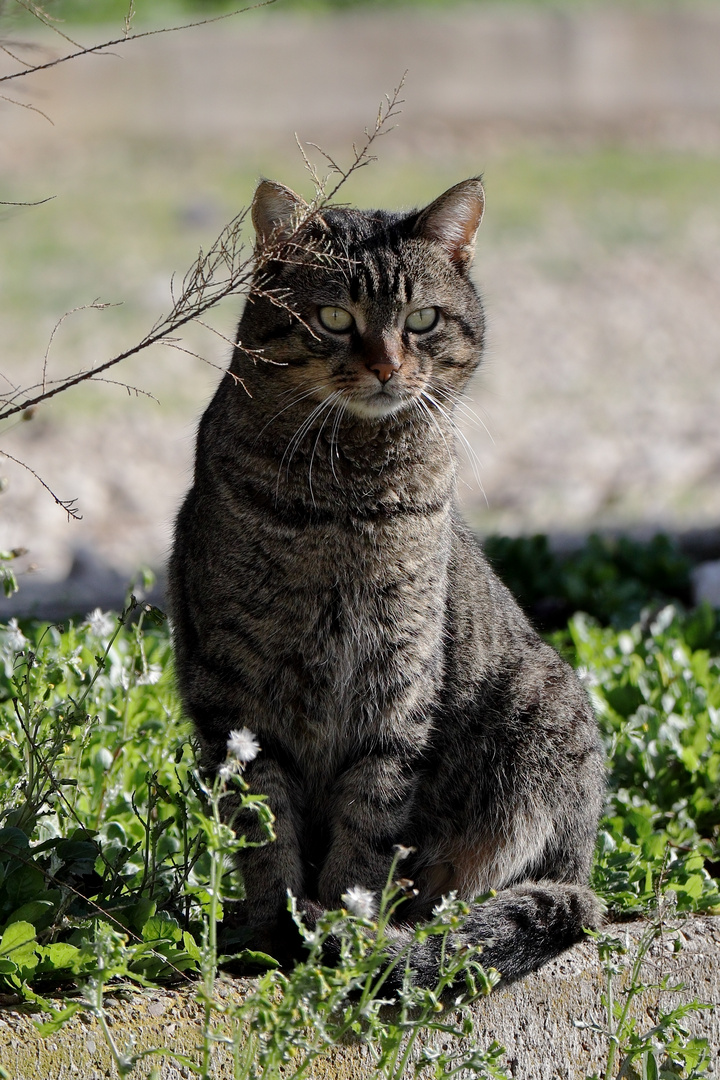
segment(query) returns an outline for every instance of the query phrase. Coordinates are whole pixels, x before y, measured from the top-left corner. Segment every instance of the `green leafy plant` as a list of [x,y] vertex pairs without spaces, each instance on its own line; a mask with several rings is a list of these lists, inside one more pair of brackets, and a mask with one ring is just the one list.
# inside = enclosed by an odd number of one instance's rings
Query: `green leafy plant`
[[[138,975],[169,976],[198,966],[183,934],[190,929],[192,909],[191,889],[205,880],[201,800],[193,785],[194,759],[174,704],[169,640],[158,613],[133,601],[119,618],[93,613],[82,627],[34,627],[28,638],[15,622],[0,635],[3,669],[0,678],[0,762],[5,780],[0,807],[0,927],[21,923],[34,927],[34,966],[43,981],[78,975],[75,950],[83,945],[98,917],[134,935],[138,948],[133,963]],[[19,989],[26,980],[12,950],[0,975],[9,988]],[[168,916],[158,923],[158,908]],[[192,876],[200,862],[200,878]]]
[[[707,1038],[691,1036],[684,1024],[685,1018],[693,1012],[711,1009],[711,1005],[694,1000],[666,1009],[660,1007],[660,998],[666,994],[679,992],[684,988],[682,984],[673,985],[667,976],[656,983],[645,983],[643,970],[653,943],[664,935],[672,937],[676,952],[682,948],[680,936],[666,927],[662,916],[658,915],[650,924],[638,943],[630,966],[619,959],[629,953],[629,944],[609,933],[593,933],[603,967],[606,984],[602,999],[606,1015],[605,1025],[576,1021],[576,1026],[596,1032],[608,1041],[608,1054],[606,1066],[601,1078],[596,1072],[586,1080],[669,1080],[680,1077],[696,1080],[709,1076],[710,1049]],[[654,1015],[655,1022],[648,1028],[642,1029],[631,1008],[642,998],[644,1009]]]
[[[241,1044],[238,1077],[301,1077],[315,1059],[350,1039],[367,1046],[376,1070],[388,1080],[400,1080],[412,1070],[429,1076],[448,1077],[458,1074],[506,1080],[503,1048],[496,1043],[484,1049],[466,1043],[472,1032],[472,1004],[490,992],[500,976],[482,969],[480,947],[458,947],[452,939],[467,913],[467,905],[450,898],[439,904],[431,921],[415,927],[409,940],[399,950],[390,927],[391,917],[404,896],[402,885],[394,882],[397,858],[380,901],[376,919],[369,912],[370,895],[345,897],[348,908],[323,914],[315,927],[307,929],[291,902],[293,916],[307,947],[307,957],[289,973],[273,971],[262,976],[241,1006],[229,1010],[236,1027],[248,1033]],[[442,940],[440,969],[436,986],[429,990],[413,986],[410,971],[411,950],[432,934]],[[402,973],[401,987],[390,995],[385,986],[390,973]],[[337,962],[328,966],[324,950],[331,939],[337,950]],[[390,1016],[386,1006],[395,1003]]]
[[[262,801],[250,796],[243,784],[241,762],[231,754],[216,778],[201,777],[174,690],[169,632],[159,612],[132,599],[120,617],[95,611],[81,623],[60,627],[13,621],[0,630],[0,764],[6,782],[0,792],[0,987],[44,1010],[43,1033],[57,1031],[80,1007],[96,1016],[119,1075],[130,1076],[147,1055],[176,1056],[167,1046],[141,1051],[114,1043],[103,996],[119,982],[172,983],[194,979],[203,1016],[196,1053],[181,1060],[191,1074],[210,1078],[217,1046],[232,1054],[237,1077],[302,1076],[316,1059],[347,1039],[365,1043],[380,1075],[396,1080],[412,1071],[429,1076],[505,1077],[502,1047],[468,1048],[471,1003],[492,988],[496,975],[483,971],[477,950],[459,951],[451,944],[464,905],[448,901],[429,924],[414,928],[415,940],[436,933],[447,943],[438,985],[431,990],[414,989],[406,971],[395,1010],[388,1012],[383,986],[390,966],[403,972],[413,943],[396,953],[390,921],[399,893],[391,883],[372,909],[348,895],[346,909],[326,914],[310,929],[294,914],[308,954],[291,972],[281,972],[271,958],[246,949],[243,933],[222,923],[243,890],[232,870],[232,852],[242,845],[221,810],[225,798],[253,808],[271,836],[271,815]],[[682,577],[652,577],[669,552],[661,543],[620,563],[612,552],[615,625],[603,625],[589,615],[576,615],[553,639],[578,669],[593,698],[610,762],[608,803],[600,835],[593,883],[616,916],[647,912],[655,903],[660,881],[672,890],[682,912],[720,908],[717,880],[720,821],[720,635],[716,611],[663,604]],[[605,967],[607,1023],[601,1028],[610,1048],[605,1077],[703,1076],[704,1043],[682,1033],[687,1006],[658,1009],[655,1023],[641,1032],[626,1005],[643,993],[659,994],[668,987],[646,985],[636,961],[622,962],[622,942],[600,936],[598,944]],[[217,992],[223,966],[260,973],[241,1002]],[[649,605],[639,619],[629,623],[624,599],[632,591]],[[611,557],[592,546],[574,567]],[[61,1008],[48,995],[59,987],[72,992]],[[251,733],[238,732],[231,745],[247,748]],[[330,940],[342,962],[329,964],[325,954]],[[579,575],[586,583],[603,577],[600,569]]]
[[573,613],[581,611],[613,626],[627,626],[638,620],[643,608],[651,604],[660,605],[672,599],[687,603],[690,598],[690,563],[670,538],[661,534],[644,544],[627,538],[592,535],[580,550],[560,555],[553,552],[545,535],[517,538],[490,536],[483,542],[486,553],[497,571],[525,609],[543,628],[550,629],[564,626]]
[[716,866],[720,828],[720,680],[720,662],[706,647],[716,643],[717,614],[705,606],[689,614],[669,605],[649,619],[621,632],[601,626],[584,616],[574,616],[569,626],[575,660],[591,694],[606,743],[609,764],[609,807],[602,823],[594,884],[616,911],[642,911],[653,899],[655,883],[661,872],[677,895],[680,910],[713,909],[720,903],[717,881],[709,873]]

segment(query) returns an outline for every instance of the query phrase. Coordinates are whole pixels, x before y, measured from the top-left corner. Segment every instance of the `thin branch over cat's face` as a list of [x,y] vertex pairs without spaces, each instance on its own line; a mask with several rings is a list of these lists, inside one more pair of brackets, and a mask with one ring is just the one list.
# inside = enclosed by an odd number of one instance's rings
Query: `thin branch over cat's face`
[[[405,214],[328,209],[315,213],[294,193],[278,184],[263,180],[256,193],[252,209],[259,252],[258,291],[248,305],[241,327],[242,341],[261,349],[264,358],[293,370],[274,374],[274,386],[279,395],[297,383],[297,369],[302,367],[310,415],[318,404],[329,403],[356,417],[376,422],[414,404],[433,390],[457,395],[479,362],[483,335],[482,308],[468,275],[484,204],[483,188],[478,178],[458,183],[423,210]],[[270,263],[262,258],[264,252],[279,245],[283,255]]]

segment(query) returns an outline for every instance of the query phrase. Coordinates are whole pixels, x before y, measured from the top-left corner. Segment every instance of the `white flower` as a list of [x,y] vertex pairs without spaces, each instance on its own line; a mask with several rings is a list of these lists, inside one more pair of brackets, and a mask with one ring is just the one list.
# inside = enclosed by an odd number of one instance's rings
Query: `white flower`
[[341,896],[341,900],[349,912],[354,915],[361,918],[370,919],[373,917],[375,909],[375,902],[374,893],[366,889],[356,885]]
[[442,897],[440,901],[435,905],[432,911],[433,917],[438,917],[448,912],[453,913],[457,910],[457,891],[451,891]]
[[9,621],[5,630],[5,643],[7,650],[15,652],[21,652],[27,644],[28,640],[19,628],[17,619],[12,617]]
[[99,608],[95,608],[86,618],[86,624],[93,635],[99,638],[109,637],[114,630],[116,621],[114,616],[109,613],[105,613]]
[[242,763],[246,763],[252,761],[257,755],[261,749],[254,734],[247,728],[232,730],[229,735],[227,742],[227,751],[228,755],[235,758]]
[[228,761],[218,767],[218,776],[223,783],[227,783],[231,778],[231,777],[237,773],[237,762]]
[[136,679],[136,685],[154,685],[159,681],[162,675],[162,669],[161,665],[153,664],[149,664],[146,668],[143,674]]

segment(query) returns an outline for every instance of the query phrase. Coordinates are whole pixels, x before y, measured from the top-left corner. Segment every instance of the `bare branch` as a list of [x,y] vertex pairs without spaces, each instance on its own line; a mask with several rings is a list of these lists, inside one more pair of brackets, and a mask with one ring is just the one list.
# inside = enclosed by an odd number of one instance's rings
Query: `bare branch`
[[[16,106],[27,109],[36,113],[45,119],[54,126],[53,122],[49,116],[37,107],[29,103],[19,101],[4,94],[0,94],[0,99]],[[1,78],[0,82],[3,81]]]
[[[242,379],[223,365],[216,364],[200,354],[178,344],[172,340],[164,339],[161,344],[198,359],[209,366],[221,372],[224,376],[228,376],[237,384],[241,385],[249,397],[253,397]],[[254,354],[257,350],[247,350],[237,343],[236,347],[247,353]]]
[[125,39],[129,37],[131,32],[132,24],[136,13],[134,0],[129,0],[128,10],[124,19],[123,27]]
[[[372,130],[365,129],[365,140],[359,148],[353,144],[353,159],[346,169],[320,148],[316,147],[339,179],[328,195],[325,190],[329,176],[323,180],[298,141],[303,159],[315,185],[315,196],[297,222],[292,235],[273,239],[245,258],[241,232],[248,210],[242,211],[227,224],[207,251],[201,251],[178,285],[174,275],[171,281],[171,311],[156,320],[151,329],[139,343],[96,366],[59,379],[47,379],[50,350],[56,334],[65,319],[78,311],[116,306],[96,300],[68,311],[58,320],[49,338],[43,362],[41,382],[20,388],[6,379],[12,392],[0,393],[0,422],[18,414],[29,419],[36,405],[86,381],[100,381],[124,387],[129,394],[144,395],[156,400],[149,392],[104,375],[110,368],[158,343],[193,356],[228,375],[252,397],[243,380],[234,371],[228,371],[178,343],[177,332],[190,323],[198,323],[255,361],[267,361],[262,350],[248,348],[224,335],[203,320],[202,316],[226,297],[243,293],[261,296],[303,324],[311,334],[315,332],[288,302],[286,291],[266,286],[265,269],[277,262],[320,267],[336,264],[341,271],[346,264],[329,248],[327,240],[308,231],[307,225],[324,210],[353,173],[373,160],[370,150],[375,140],[386,131],[388,122],[398,114],[404,78],[380,107]],[[4,451],[0,451],[6,457],[31,473],[71,518],[80,519],[75,499],[61,500],[31,467]],[[149,31],[73,54],[81,55],[161,31]],[[30,0],[17,0],[30,10],[41,12]],[[127,30],[133,13],[133,4],[131,0],[126,23]],[[35,71],[73,57],[69,55],[50,64],[38,66]],[[187,26],[201,25],[218,19],[207,19]]]
[[[168,315],[159,319],[148,334],[137,344],[96,367],[80,371],[53,384],[46,377],[45,367],[39,393],[19,401],[17,392],[0,408],[0,421],[52,397],[80,383],[94,378],[126,359],[173,335],[184,326],[201,316],[227,296],[248,291],[252,281],[252,258],[240,259],[243,249],[240,234],[247,210],[233,219],[222,231],[207,253],[200,252],[196,261],[183,279],[181,291]],[[25,388],[19,392],[24,395],[32,388]],[[99,307],[98,301],[86,307]]]
[[33,207],[42,205],[56,198],[56,196],[54,195],[41,200],[30,202],[19,202],[0,200],[0,205],[5,206]]
[[246,12],[272,5],[276,0],[266,0],[216,16],[191,22],[174,27],[165,27],[134,33],[124,33],[122,37],[112,39],[99,45],[83,47],[63,33],[51,21],[49,16],[40,8],[29,0],[17,0],[17,2],[47,26],[57,33],[75,47],[75,51],[49,61],[0,77],[0,83],[6,82],[54,67],[69,60],[92,54],[102,54],[112,47],[151,36],[185,30],[218,22]]
[[[21,57],[12,52],[6,43],[0,43],[0,50],[16,62],[28,68],[33,66],[30,62],[25,60]],[[22,42],[22,47],[31,48],[32,46]]]
[[81,48],[81,46],[67,35],[61,31],[57,25],[58,20],[47,13],[40,5],[36,4],[30,0],[16,0],[17,3],[31,14],[44,25],[51,29],[65,40],[76,48]]
[[[309,259],[317,258],[320,266],[335,258],[333,254],[309,239],[304,226],[324,208],[353,173],[371,160],[369,151],[375,140],[385,132],[388,121],[398,114],[404,77],[398,86],[380,107],[373,130],[365,130],[365,140],[361,148],[353,147],[353,160],[345,169],[320,149],[340,179],[328,196],[324,195],[321,186],[290,237],[266,245],[252,257],[240,258],[244,250],[240,231],[249,210],[244,210],[225,226],[207,252],[200,250],[196,260],[184,276],[176,295],[174,278],[172,284],[173,305],[169,314],[157,320],[147,335],[137,344],[93,368],[80,371],[54,383],[46,379],[47,357],[54,334],[69,312],[57,324],[48,344],[39,393],[26,397],[37,387],[28,387],[5,396],[5,404],[0,409],[0,422],[85,381],[93,380],[116,365],[156,344],[165,342],[190,322],[202,322],[202,316],[227,296],[250,292],[266,297],[273,304],[285,310],[295,318],[300,317],[277,291],[263,288],[262,269],[275,261],[307,263]],[[97,300],[86,307],[102,307]],[[22,393],[23,401],[17,400]]]
[[121,387],[128,391],[128,396],[136,395],[136,397],[143,396],[148,398],[160,405],[159,399],[154,395],[148,391],[137,387],[119,380],[107,379],[109,378],[91,376],[89,381],[100,382]]
[[[196,324],[201,326],[209,331],[231,346],[233,349],[237,346],[237,342],[210,325],[199,318],[193,320]],[[246,352],[251,352],[261,358],[262,350],[246,350]]]
[[397,117],[401,111],[399,107],[404,103],[404,99],[400,98],[408,73],[406,69],[399,83],[391,95],[386,95],[386,105],[379,106],[374,128],[371,133],[365,128],[365,142],[359,151],[353,145],[354,159],[349,168],[345,171],[326,155],[326,157],[336,171],[340,173],[340,179],[326,197],[326,201],[330,202],[354,172],[368,164],[375,159],[368,153],[377,138],[393,129],[387,127],[388,121]]
[[68,519],[82,520],[82,515],[79,514],[76,507],[77,499],[62,500],[56,495],[45,481],[29,466],[24,462],[11,455],[4,449],[0,449],[0,455],[12,461],[30,473],[42,486],[51,496],[57,505],[64,509],[68,516]]
[[108,302],[102,302],[97,299],[86,305],[81,305],[70,310],[63,315],[56,323],[49,337],[44,357],[42,373],[42,380],[41,385],[44,393],[47,385],[47,380],[46,375],[50,349],[56,333],[64,321],[72,315],[80,311],[92,309],[102,310],[111,306],[120,306],[117,304],[112,304]]
[[[312,181],[317,193],[324,197],[325,189],[329,176],[321,178],[316,168],[307,155],[297,132],[295,132],[294,137],[305,166],[311,177]],[[307,143],[314,146],[317,144]]]

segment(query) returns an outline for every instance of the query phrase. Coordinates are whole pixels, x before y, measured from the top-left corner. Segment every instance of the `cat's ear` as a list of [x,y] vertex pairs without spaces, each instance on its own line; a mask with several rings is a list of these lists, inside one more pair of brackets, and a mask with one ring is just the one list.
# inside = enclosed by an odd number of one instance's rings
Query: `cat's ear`
[[292,235],[302,218],[309,209],[308,205],[300,196],[284,185],[268,180],[262,180],[255,191],[251,209],[252,220],[260,248],[269,242],[281,243]]
[[454,263],[462,270],[469,268],[474,254],[475,237],[483,216],[485,199],[481,178],[475,177],[462,182],[449,189],[421,212],[417,219],[414,230],[415,234],[437,241],[445,247]]

